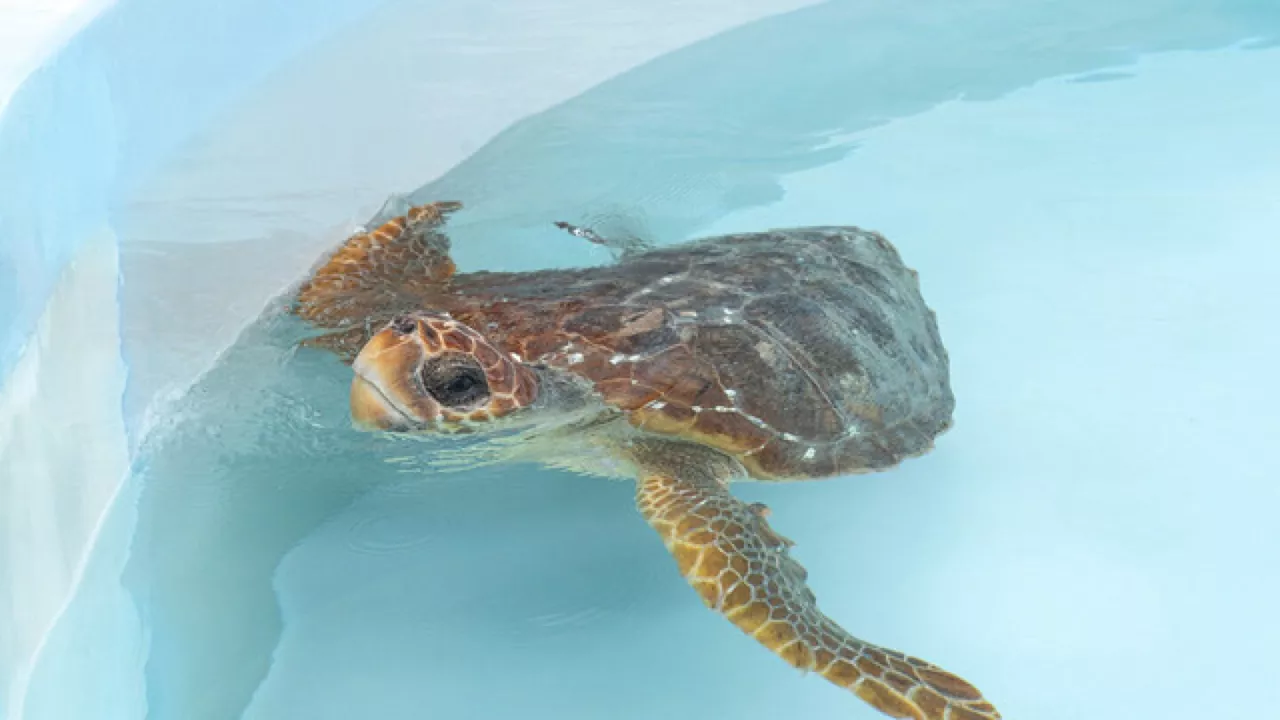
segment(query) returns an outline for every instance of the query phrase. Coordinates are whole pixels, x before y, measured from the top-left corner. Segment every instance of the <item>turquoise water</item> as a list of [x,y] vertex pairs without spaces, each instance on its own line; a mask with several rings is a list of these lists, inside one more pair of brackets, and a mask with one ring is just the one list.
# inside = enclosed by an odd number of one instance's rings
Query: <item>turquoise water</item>
[[[1273,447],[1277,295],[1272,286],[1280,231],[1280,10],[1267,3],[1133,2],[1123,9],[1079,3],[924,5],[830,2],[751,20],[650,60],[457,151],[460,161],[411,196],[466,201],[450,232],[463,269],[513,269],[606,262],[604,255],[549,228],[558,218],[638,231],[665,243],[710,233],[804,224],[857,224],[884,232],[918,271],[952,358],[957,424],[930,455],[882,475],[738,490],[773,507],[775,526],[793,539],[823,608],[857,635],[925,657],[974,681],[1009,719],[1271,717],[1280,628],[1274,621],[1277,473]],[[790,670],[699,604],[632,507],[630,486],[520,466],[446,475],[426,469],[420,445],[354,433],[345,417],[348,371],[332,359],[292,347],[300,329],[268,306],[149,428],[128,487],[131,553],[121,579],[147,635],[145,698],[152,719],[880,717],[844,692]],[[402,143],[348,133],[378,118],[323,120],[311,113],[339,88],[369,81],[431,15],[392,3],[276,76],[119,205],[127,338],[136,374],[125,410],[141,417],[150,392],[191,363],[178,346],[191,327],[154,328],[137,319],[152,302],[191,302],[162,271],[229,257],[314,260],[327,244],[322,232],[348,217],[337,201],[364,206],[431,176],[407,160],[429,136]],[[439,65],[398,64],[394,87],[436,88]],[[386,123],[409,126],[433,104],[421,100]],[[305,114],[316,122],[297,139],[282,131]],[[306,174],[288,167],[306,152],[321,156]],[[373,183],[363,163],[394,167]],[[163,237],[180,214],[185,238]],[[383,49],[353,55],[373,35]],[[358,68],[326,85],[334,66]],[[57,686],[51,668],[33,686]]]

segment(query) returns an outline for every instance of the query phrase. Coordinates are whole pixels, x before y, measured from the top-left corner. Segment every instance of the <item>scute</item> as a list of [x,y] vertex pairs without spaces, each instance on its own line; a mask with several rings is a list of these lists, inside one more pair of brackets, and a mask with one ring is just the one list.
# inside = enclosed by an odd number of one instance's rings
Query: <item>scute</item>
[[643,355],[667,348],[679,341],[678,333],[665,308],[649,308],[626,306],[607,305],[590,308],[567,317],[560,326],[565,333],[579,337],[607,341],[608,348],[616,354],[631,355]]
[[[935,437],[949,427],[953,405],[947,359],[932,312],[922,299],[916,274],[903,265],[894,247],[877,234],[847,227],[802,229],[709,238],[691,244],[652,251],[595,272],[588,296],[607,282],[610,291],[560,318],[553,336],[564,352],[548,352],[542,360],[595,381],[605,400],[629,413],[637,426],[651,432],[684,437],[735,454],[755,477],[774,479],[816,477],[881,469],[929,449]],[[576,298],[575,288],[567,285],[562,292]]]
[[[695,356],[711,361],[717,370],[719,394],[725,397],[724,405],[734,406],[742,413],[758,419],[778,432],[823,442],[835,440],[843,436],[846,428],[820,383],[801,365],[785,345],[753,324],[740,324],[700,327],[691,333],[690,344]],[[734,397],[730,399],[725,391],[733,391]]]

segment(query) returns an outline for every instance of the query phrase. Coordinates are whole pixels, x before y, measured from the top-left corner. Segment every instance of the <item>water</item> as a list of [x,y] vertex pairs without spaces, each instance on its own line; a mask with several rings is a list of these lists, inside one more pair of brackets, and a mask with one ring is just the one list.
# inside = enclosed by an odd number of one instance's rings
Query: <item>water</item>
[[[1280,12],[1265,3],[1142,3],[1123,8],[1057,3],[1013,7],[826,3],[756,20],[657,57],[509,127],[411,196],[468,202],[450,231],[463,269],[512,269],[605,262],[607,257],[548,228],[556,218],[638,229],[664,243],[702,234],[801,224],[854,223],[883,231],[918,271],[952,357],[958,423],[932,454],[881,475],[785,486],[742,486],[740,497],[768,502],[826,611],[859,635],[930,659],[975,681],[1009,718],[1267,717],[1265,692],[1279,672],[1273,615],[1277,462],[1269,449],[1280,386],[1269,371],[1279,299],[1270,289],[1280,218],[1280,85]],[[134,416],[160,386],[191,373],[197,384],[150,428],[129,486],[138,518],[122,583],[149,637],[145,694],[151,718],[879,717],[842,691],[791,671],[702,607],[632,507],[630,486],[523,466],[444,474],[422,472],[418,444],[354,433],[345,418],[347,370],[330,357],[293,348],[300,328],[268,305],[206,372],[182,343],[239,284],[229,281],[180,299],[194,321],[133,330],[134,352],[153,364],[132,385]],[[429,174],[380,151],[358,156],[344,129],[379,126],[378,118],[311,123],[299,139],[281,131],[334,92],[319,81],[372,31],[412,35],[412,15],[392,27],[374,22],[306,57],[150,181],[121,213],[127,327],[170,278],[159,270],[215,258],[222,270],[313,261],[344,217],[337,196],[369,205]],[[319,138],[340,144],[303,177],[289,177],[288,165]],[[372,183],[348,164],[390,166],[400,182]],[[185,245],[159,236],[183,212]],[[248,282],[265,295],[278,276]]]

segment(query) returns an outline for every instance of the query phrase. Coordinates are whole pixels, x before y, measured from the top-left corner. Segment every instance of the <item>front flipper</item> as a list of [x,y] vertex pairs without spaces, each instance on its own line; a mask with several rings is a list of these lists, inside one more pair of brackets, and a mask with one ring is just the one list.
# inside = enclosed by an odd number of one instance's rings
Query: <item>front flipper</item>
[[308,340],[303,344],[328,348],[350,361],[370,335],[397,313],[418,308],[454,274],[456,268],[449,254],[450,246],[447,237],[438,231],[450,214],[461,208],[458,202],[437,202],[411,207],[404,215],[393,218],[372,231],[354,234],[299,288],[293,308],[294,313],[329,333]]
[[726,485],[728,473],[709,471],[701,461],[662,462],[642,459],[637,498],[639,510],[664,541],[683,574],[709,607],[723,614],[738,627],[798,669],[815,671],[836,685],[850,689],[862,699],[891,717],[921,720],[997,720],[1001,715],[969,683],[924,661],[856,639],[819,611],[806,582],[807,573],[787,552],[791,542],[773,531],[766,520],[767,509],[760,505],[748,505],[731,496]]

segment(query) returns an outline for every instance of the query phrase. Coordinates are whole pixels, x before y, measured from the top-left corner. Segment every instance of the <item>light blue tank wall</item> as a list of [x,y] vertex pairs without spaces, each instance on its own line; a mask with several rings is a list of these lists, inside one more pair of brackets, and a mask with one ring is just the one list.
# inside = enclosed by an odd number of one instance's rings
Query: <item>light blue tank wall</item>
[[[0,719],[142,717],[136,671],[144,630],[111,570],[122,563],[133,535],[132,515],[124,510],[99,527],[99,521],[124,477],[128,451],[120,415],[126,360],[122,344],[114,286],[119,280],[115,212],[128,190],[214,120],[236,98],[306,47],[379,5],[381,0],[329,0],[309,2],[122,0],[104,12],[21,86],[0,120]],[[81,563],[94,543],[95,563],[80,577]],[[72,590],[81,600],[64,607]]]
[[120,0],[23,85],[0,119],[0,377],[6,375],[29,335],[62,269],[92,229],[109,218],[113,202],[161,159],[209,123],[227,103],[305,47],[381,4],[382,0],[326,0],[304,4],[279,0],[197,0],[181,3],[158,0]]

